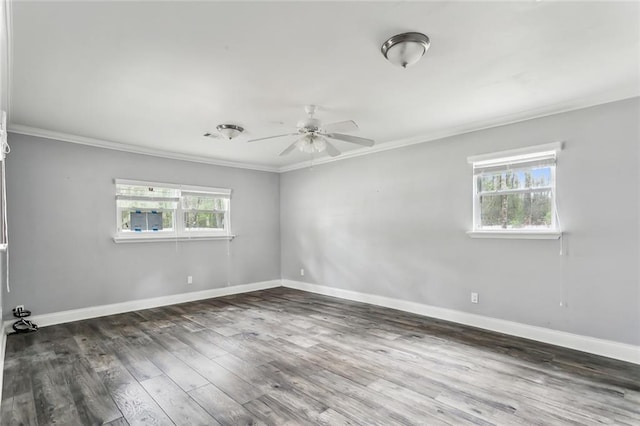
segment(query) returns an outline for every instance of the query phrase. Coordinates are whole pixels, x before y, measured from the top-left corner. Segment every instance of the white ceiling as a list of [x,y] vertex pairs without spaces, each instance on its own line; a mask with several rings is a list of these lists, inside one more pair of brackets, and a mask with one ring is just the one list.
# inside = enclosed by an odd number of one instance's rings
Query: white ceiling
[[[160,150],[209,160],[216,159],[278,168],[310,159],[298,150],[285,158],[277,155],[293,140],[286,138],[248,144],[247,139],[289,132],[304,115],[303,105],[318,104],[317,117],[326,122],[354,119],[361,128],[354,135],[376,139],[377,145],[429,139],[511,121],[640,95],[639,3],[635,2],[397,2],[62,2],[12,2],[11,28],[10,121],[13,130],[29,133],[39,129],[66,134],[69,139],[92,138],[141,151]],[[389,64],[380,53],[380,46],[389,36],[406,31],[425,32],[432,40],[431,48],[418,64],[404,71]],[[233,141],[214,140],[201,136],[222,122],[245,126],[245,135]],[[340,150],[363,149],[355,145],[338,142]]]

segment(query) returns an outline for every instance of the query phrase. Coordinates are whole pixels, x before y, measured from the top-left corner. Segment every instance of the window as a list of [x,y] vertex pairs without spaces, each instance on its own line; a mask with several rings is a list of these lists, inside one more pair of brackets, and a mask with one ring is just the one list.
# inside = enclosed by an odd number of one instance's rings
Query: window
[[230,238],[230,189],[215,188],[124,180],[116,179],[117,234],[115,238],[117,242],[126,241],[210,238]]
[[556,208],[556,188],[555,184],[556,156],[561,144],[550,144],[541,146],[486,155],[470,157],[469,161],[473,166],[473,230],[471,236],[486,236],[495,237],[506,236],[532,238],[558,238],[560,233]]

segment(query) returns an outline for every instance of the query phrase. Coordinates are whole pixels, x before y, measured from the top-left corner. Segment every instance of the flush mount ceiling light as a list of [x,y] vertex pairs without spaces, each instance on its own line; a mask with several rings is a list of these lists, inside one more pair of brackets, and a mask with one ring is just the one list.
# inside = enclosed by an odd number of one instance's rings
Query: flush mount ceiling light
[[219,124],[216,128],[220,134],[224,135],[224,138],[230,140],[240,135],[244,130],[242,127],[236,125],[230,124]]
[[395,65],[405,68],[418,62],[430,46],[430,41],[428,37],[422,33],[412,32],[408,32],[392,36],[381,46],[381,51],[385,58]]

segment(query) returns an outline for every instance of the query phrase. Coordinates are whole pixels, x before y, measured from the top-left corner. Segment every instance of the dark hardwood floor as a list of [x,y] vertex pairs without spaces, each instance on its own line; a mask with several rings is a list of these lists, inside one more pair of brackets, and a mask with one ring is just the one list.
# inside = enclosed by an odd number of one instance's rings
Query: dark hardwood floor
[[282,425],[315,424],[335,425],[454,424],[542,424],[592,424],[640,425],[640,366],[387,309],[281,288],[128,313],[44,328],[33,334],[8,336],[2,395],[2,425],[36,424],[87,425],[91,424],[228,425],[261,424]]

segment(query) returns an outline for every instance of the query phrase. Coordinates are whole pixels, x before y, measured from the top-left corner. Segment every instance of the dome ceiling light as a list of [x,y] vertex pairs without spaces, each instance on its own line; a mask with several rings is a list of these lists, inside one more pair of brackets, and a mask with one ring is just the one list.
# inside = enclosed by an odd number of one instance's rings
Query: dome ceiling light
[[405,68],[418,62],[430,46],[430,41],[428,37],[422,33],[412,32],[408,32],[395,35],[388,39],[381,47],[381,51],[385,58],[395,65]]
[[[219,133],[224,139],[231,140],[235,138],[241,134],[244,130],[244,128],[240,126],[231,124],[219,124],[216,128]],[[202,136],[214,138],[219,138],[220,136],[207,132]]]

